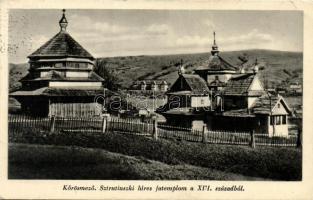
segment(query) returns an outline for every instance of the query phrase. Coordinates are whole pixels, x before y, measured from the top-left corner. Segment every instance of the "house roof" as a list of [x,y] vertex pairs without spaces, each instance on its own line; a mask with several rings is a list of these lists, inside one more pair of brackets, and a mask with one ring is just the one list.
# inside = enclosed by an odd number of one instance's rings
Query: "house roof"
[[26,90],[22,90],[11,93],[10,96],[14,97],[23,96],[94,96],[102,94],[104,90],[102,88],[82,87],[78,89],[76,87],[75,89],[69,88],[54,88],[44,87],[34,90],[29,90],[31,91]]
[[279,101],[280,102],[281,102],[285,108],[288,113],[291,113],[291,110],[282,96],[272,96],[264,95],[256,100],[255,104],[254,104],[252,109],[253,113],[258,114],[271,114],[271,113]]
[[221,57],[218,55],[211,55],[209,59],[205,64],[204,66],[201,66],[196,69],[196,71],[206,70],[211,71],[237,71],[237,68],[229,63]]
[[76,41],[70,36],[70,34],[65,31],[61,31],[58,33],[34,52],[30,55],[27,57],[31,59],[33,58],[50,57],[68,57],[83,58],[87,58],[93,60],[94,60],[94,57],[87,51]]
[[[196,94],[194,95],[209,93],[209,89],[206,83],[199,75],[195,74],[182,74],[179,79],[176,80],[179,81],[185,81],[186,85],[187,83],[188,88],[179,88],[178,90],[174,90],[177,88],[171,87],[171,88],[169,92],[171,93],[181,91],[191,91],[191,94]],[[173,87],[175,84],[174,82]]]
[[268,95],[264,95],[260,97],[259,97],[250,109],[244,108],[227,110],[223,112],[219,113],[216,114],[219,115],[230,117],[253,117],[256,115],[267,115],[276,114],[272,112],[276,109],[274,109],[278,103],[279,102],[281,102],[284,107],[289,115],[291,112],[291,110],[285,101],[282,96],[273,96],[269,97]]
[[94,72],[90,72],[90,73],[89,77],[65,77],[64,74],[54,70],[51,70],[42,77],[34,77],[34,75],[33,73],[29,73],[24,77],[20,80],[23,81],[41,81],[45,80],[56,81],[92,81],[94,82],[103,81],[105,80]]
[[257,96],[262,94],[264,92],[262,91],[249,91],[249,89],[250,87],[257,75],[253,73],[248,73],[244,74],[241,74],[232,78],[228,81],[226,86],[224,89],[224,95],[233,96],[251,95],[252,96],[256,95]]

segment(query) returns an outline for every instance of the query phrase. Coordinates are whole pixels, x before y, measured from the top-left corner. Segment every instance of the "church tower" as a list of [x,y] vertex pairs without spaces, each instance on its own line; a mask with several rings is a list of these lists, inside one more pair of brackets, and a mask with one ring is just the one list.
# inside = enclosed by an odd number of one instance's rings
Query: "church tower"
[[65,10],[63,9],[62,17],[59,21],[60,31],[53,37],[30,55],[28,56],[30,65],[29,72],[21,81],[22,85],[21,90],[11,93],[10,96],[16,98],[21,104],[22,112],[38,116],[49,116],[76,117],[100,115],[102,106],[94,102],[94,98],[98,95],[102,95],[104,90],[103,85],[104,80],[93,71],[95,58],[76,41],[67,31],[68,21],[66,17]]
[[215,30],[213,33],[214,38],[214,42],[213,43],[211,52],[212,56],[217,56],[219,52],[218,47],[216,43],[215,34]]
[[216,34],[214,30],[213,35],[213,43],[211,51],[211,55],[205,64],[206,65],[200,66],[195,70],[195,73],[202,77],[207,83],[209,88],[210,89],[214,91],[221,90],[224,88],[227,82],[231,77],[233,74],[237,73],[237,68],[232,65],[229,63],[219,55],[219,49],[216,42]]

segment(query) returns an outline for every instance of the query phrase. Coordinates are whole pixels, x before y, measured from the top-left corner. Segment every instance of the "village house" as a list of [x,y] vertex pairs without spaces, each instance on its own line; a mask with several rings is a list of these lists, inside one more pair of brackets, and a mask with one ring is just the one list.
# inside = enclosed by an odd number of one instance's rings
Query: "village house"
[[202,130],[205,123],[205,116],[203,110],[209,109],[210,105],[209,94],[209,89],[206,83],[199,75],[195,74],[185,74],[183,66],[181,66],[179,72],[179,76],[178,78],[167,93],[168,102],[163,106],[157,109],[157,113],[162,114],[166,119],[169,125],[177,126],[182,125],[187,128],[191,127],[197,130]]
[[258,76],[257,71],[235,76],[229,80],[223,92],[223,112],[213,112],[208,118],[208,122],[209,129],[216,130],[241,131],[247,132],[253,130],[259,134],[264,134],[270,136],[279,136],[288,137],[288,129],[287,116],[291,114],[291,111],[283,97],[269,94],[264,88]]
[[302,84],[301,84],[298,82],[292,82],[289,86],[289,93],[293,94],[294,95],[301,95],[302,93]]
[[135,81],[130,88],[130,90],[145,92],[165,92],[167,91],[169,86],[167,82],[164,80],[154,79],[156,80],[150,79],[147,79],[143,80]]
[[103,84],[104,80],[93,71],[95,58],[78,43],[72,37],[67,31],[68,22],[65,16],[65,10],[63,10],[63,15],[59,22],[60,30],[57,34],[29,56],[29,72],[21,81],[23,87],[19,90],[10,94],[10,97],[13,97],[19,101],[23,112],[37,116],[55,116],[70,117],[85,116],[83,117],[100,115],[102,111],[102,106],[95,102],[94,99],[97,95],[103,95],[104,91]]
[[214,34],[214,42],[212,48],[211,54],[205,66],[201,66],[196,69],[193,74],[184,74],[184,70],[180,68],[179,77],[167,93],[168,97],[168,102],[164,107],[160,107],[157,111],[167,119],[168,123],[174,125],[183,124],[183,126],[198,130],[204,125],[206,130],[213,130],[247,132],[253,131],[259,134],[263,134],[270,137],[275,136],[288,137],[288,116],[292,113],[282,96],[272,95],[266,91],[258,76],[258,62],[255,63],[252,70],[243,70],[239,67],[235,67],[219,56],[219,51],[215,39],[215,32]]

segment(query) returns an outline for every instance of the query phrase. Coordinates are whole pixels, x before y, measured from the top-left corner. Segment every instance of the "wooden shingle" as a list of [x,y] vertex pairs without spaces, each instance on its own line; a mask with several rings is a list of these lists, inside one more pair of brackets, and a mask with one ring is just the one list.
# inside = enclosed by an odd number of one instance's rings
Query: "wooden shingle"
[[224,90],[224,95],[232,96],[247,95],[248,95],[249,89],[254,79],[256,74],[248,73],[250,74],[245,74],[235,77],[231,78],[228,82]]
[[200,67],[196,69],[196,71],[199,70],[219,71],[236,71],[237,69],[237,68],[229,63],[221,57],[218,55],[214,55],[209,58],[210,59],[206,62],[205,66],[200,66]]
[[50,57],[66,57],[83,58],[87,58],[93,60],[94,60],[94,57],[87,51],[76,41],[66,32],[62,31],[61,31],[57,34],[38,49],[30,55],[27,57],[31,59],[33,58]]

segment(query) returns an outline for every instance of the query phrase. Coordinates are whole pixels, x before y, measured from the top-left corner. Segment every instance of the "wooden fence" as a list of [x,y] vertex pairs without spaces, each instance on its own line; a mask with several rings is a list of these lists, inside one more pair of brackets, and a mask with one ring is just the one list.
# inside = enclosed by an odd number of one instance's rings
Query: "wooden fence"
[[288,137],[269,137],[264,134],[257,134],[252,131],[250,133],[246,132],[207,131],[205,126],[202,131],[186,128],[173,126],[169,126],[165,124],[158,124],[156,120],[152,122],[142,122],[138,119],[127,118],[127,119],[105,116],[101,118],[58,118],[54,117],[48,118],[33,117],[18,115],[13,115],[9,117],[9,137],[18,137],[27,132],[46,133],[72,132],[95,133],[119,133],[151,137],[155,139],[162,139],[181,140],[193,142],[197,142],[217,144],[251,145],[251,147],[260,146],[274,146],[297,147],[301,147],[301,131],[298,132],[298,135],[291,135]]

